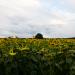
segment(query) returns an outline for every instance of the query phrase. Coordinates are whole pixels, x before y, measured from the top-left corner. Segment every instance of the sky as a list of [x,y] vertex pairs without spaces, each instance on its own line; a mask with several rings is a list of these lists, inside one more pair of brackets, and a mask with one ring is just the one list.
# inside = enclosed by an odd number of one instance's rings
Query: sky
[[44,37],[55,38],[60,38],[75,37],[75,0],[0,0],[0,36],[11,36],[15,35],[19,37],[31,37],[37,34],[38,33],[40,33],[44,35]]

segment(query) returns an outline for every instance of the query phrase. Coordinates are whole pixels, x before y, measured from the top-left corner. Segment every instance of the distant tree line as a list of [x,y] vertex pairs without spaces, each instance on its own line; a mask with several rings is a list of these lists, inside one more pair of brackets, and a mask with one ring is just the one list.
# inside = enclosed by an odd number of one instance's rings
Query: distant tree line
[[[43,39],[43,35],[41,33],[37,33],[33,38],[38,39]],[[19,38],[16,36],[10,36],[7,38]]]

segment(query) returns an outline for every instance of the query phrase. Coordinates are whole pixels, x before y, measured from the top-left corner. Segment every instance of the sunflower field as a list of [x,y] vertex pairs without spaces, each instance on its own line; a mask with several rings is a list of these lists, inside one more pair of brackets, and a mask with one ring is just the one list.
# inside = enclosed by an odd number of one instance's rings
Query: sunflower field
[[75,39],[60,38],[59,40],[59,38],[43,39],[36,39],[30,38],[32,39],[20,38],[3,38],[1,39],[0,40],[0,75],[75,75]]

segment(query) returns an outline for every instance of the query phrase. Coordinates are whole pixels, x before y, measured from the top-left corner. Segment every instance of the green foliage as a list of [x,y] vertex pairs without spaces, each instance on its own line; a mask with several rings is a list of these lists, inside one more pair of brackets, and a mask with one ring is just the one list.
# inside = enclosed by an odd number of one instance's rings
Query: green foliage
[[43,35],[41,33],[37,33],[35,37],[37,39],[43,39]]
[[9,38],[5,39],[0,39],[0,75],[75,75],[75,40],[73,39],[21,39],[17,38],[13,39],[12,38]]

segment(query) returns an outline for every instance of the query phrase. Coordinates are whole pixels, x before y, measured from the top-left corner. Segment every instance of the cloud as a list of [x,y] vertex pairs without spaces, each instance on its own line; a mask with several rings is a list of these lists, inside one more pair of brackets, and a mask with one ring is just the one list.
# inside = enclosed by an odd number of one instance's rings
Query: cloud
[[70,4],[71,4],[75,6],[75,0],[65,0]]
[[[74,27],[75,29],[75,13],[73,12],[71,12],[65,9],[71,9],[69,8],[64,8],[64,10],[61,8],[59,7],[64,6],[59,4],[61,4],[60,1],[48,0],[0,0],[0,35],[7,36],[13,35],[14,33],[18,36],[23,37],[29,37],[34,35],[39,32],[43,34],[44,34],[45,37],[68,37],[75,36],[74,31],[75,33]],[[70,0],[69,1],[69,3],[67,0],[63,2],[67,3],[68,2],[69,4]]]
[[[27,27],[27,22],[31,19],[33,19],[31,18],[35,15],[34,14],[37,10],[40,5],[39,1],[37,0],[17,0],[19,1],[15,0],[0,0],[0,31],[6,31],[3,33],[9,34],[7,32],[11,33],[9,32],[14,31],[14,28],[17,32],[16,28],[21,31],[22,28],[25,27],[23,28]],[[20,28],[19,26],[20,24]]]
[[67,4],[71,5],[75,5],[75,0],[61,0],[58,2],[61,2],[61,4],[64,4],[69,5]]

